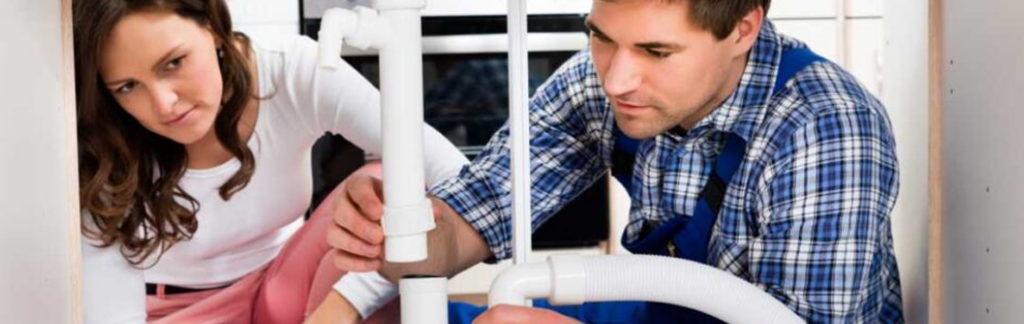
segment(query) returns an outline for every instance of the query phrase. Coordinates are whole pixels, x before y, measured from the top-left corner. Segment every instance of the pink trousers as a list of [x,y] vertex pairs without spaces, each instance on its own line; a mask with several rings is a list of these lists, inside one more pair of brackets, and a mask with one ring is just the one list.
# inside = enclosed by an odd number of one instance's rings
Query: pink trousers
[[[198,292],[168,295],[147,295],[148,324],[190,324],[209,323],[214,324],[251,323],[298,324],[303,322],[308,314],[312,313],[332,290],[332,285],[345,273],[333,266],[331,249],[326,240],[327,229],[331,226],[334,202],[340,190],[336,190],[329,195],[306,223],[285,245],[275,260],[265,267],[254,271],[228,287]],[[388,316],[373,316],[366,323],[380,323],[393,321],[395,304],[378,313]]]

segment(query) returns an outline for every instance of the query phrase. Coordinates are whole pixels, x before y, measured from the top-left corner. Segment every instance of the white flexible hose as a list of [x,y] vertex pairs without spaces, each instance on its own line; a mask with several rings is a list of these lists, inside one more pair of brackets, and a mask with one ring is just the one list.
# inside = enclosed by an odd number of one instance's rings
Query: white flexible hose
[[[615,301],[652,301],[682,306],[703,312],[726,322],[736,324],[804,324],[803,320],[775,298],[748,282],[716,268],[694,262],[669,257],[636,255],[614,255],[610,256],[559,256],[550,258],[546,264],[550,267],[547,278],[536,278],[545,275],[544,271],[529,271],[515,270],[518,266],[508,269],[497,278],[491,288],[490,305],[505,304],[523,305],[525,299],[549,297],[554,304],[576,304],[584,302]],[[547,296],[538,296],[538,291],[551,291]],[[530,283],[525,287],[519,287],[520,283]],[[537,263],[523,266],[536,267]],[[518,278],[522,276],[532,276],[532,278]]]

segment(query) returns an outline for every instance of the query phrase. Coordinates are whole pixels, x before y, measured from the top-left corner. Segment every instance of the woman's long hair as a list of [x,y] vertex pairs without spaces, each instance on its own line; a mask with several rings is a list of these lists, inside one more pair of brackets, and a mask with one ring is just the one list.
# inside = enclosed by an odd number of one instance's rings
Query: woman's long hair
[[[208,28],[222,44],[223,56],[220,60],[220,68],[224,84],[224,98],[214,126],[216,137],[228,151],[241,162],[241,168],[219,188],[219,195],[226,200],[247,185],[255,168],[255,158],[238,131],[238,124],[245,108],[253,98],[254,77],[247,59],[251,46],[248,37],[234,31],[226,4],[223,0],[75,0],[73,9],[80,179],[79,183],[81,208],[91,219],[83,219],[83,235],[99,242],[104,247],[120,242],[122,255],[133,265],[137,267],[156,253],[156,258],[173,244],[190,238],[198,227],[196,216],[200,204],[177,185],[187,169],[187,154],[183,145],[147,130],[121,107],[104,86],[99,71],[100,53],[114,25],[127,15],[144,10],[168,10]],[[240,49],[233,45],[236,41],[244,46]],[[186,205],[179,204],[175,198],[180,198]]]

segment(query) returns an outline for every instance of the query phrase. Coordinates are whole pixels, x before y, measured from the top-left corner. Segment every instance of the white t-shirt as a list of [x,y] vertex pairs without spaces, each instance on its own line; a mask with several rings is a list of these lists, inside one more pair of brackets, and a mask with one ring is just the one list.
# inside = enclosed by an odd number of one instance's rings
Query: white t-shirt
[[[261,101],[255,131],[248,144],[256,159],[256,169],[248,185],[226,202],[219,197],[218,188],[239,169],[240,163],[236,159],[211,169],[188,170],[180,182],[180,187],[202,204],[196,217],[200,226],[190,240],[178,243],[165,252],[154,267],[144,270],[135,269],[122,256],[118,245],[98,249],[91,240],[83,239],[84,300],[86,323],[144,323],[146,317],[144,285],[148,282],[195,288],[208,288],[228,285],[271,262],[285,243],[303,224],[302,217],[310,202],[312,191],[311,146],[325,132],[337,133],[371,154],[379,155],[381,150],[379,91],[348,64],[341,64],[335,71],[319,70],[317,43],[303,36],[253,41],[260,97],[270,96]],[[453,175],[468,161],[456,148],[432,128],[426,127],[424,137],[427,186]],[[376,287],[376,291],[393,287]]]

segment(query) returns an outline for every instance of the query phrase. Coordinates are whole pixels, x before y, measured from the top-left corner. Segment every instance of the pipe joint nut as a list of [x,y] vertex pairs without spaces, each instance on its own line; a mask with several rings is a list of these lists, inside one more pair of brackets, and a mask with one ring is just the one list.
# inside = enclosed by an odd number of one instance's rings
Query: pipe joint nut
[[385,205],[382,225],[386,236],[398,235],[396,236],[424,233],[428,232],[436,227],[431,202],[427,199],[423,199],[420,203],[411,205],[399,206],[391,206]]

